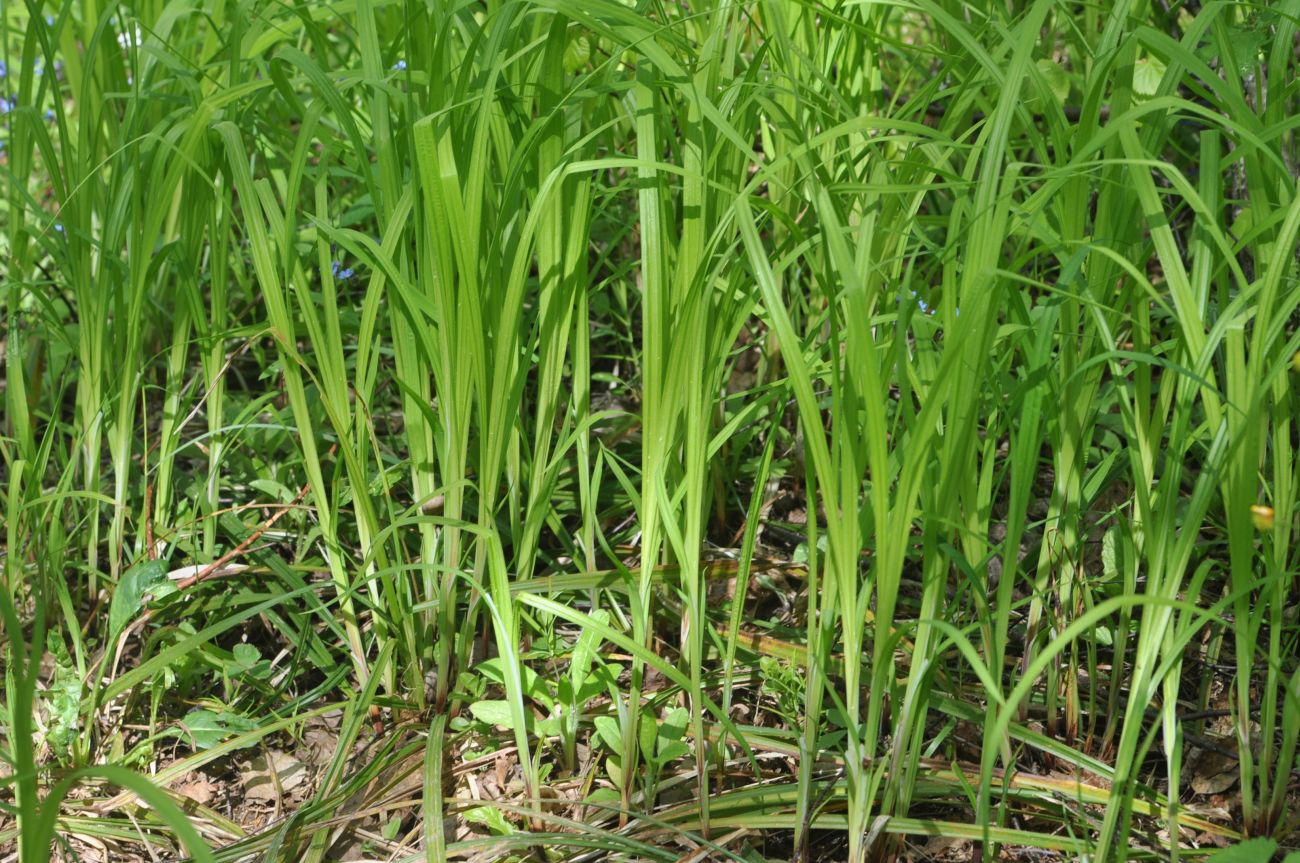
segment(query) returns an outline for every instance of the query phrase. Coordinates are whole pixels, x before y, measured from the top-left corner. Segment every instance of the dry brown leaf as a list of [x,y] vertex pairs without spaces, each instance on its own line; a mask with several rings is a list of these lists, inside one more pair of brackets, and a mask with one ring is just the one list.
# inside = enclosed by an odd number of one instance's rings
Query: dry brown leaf
[[969,840],[956,837],[944,836],[934,836],[927,841],[923,849],[923,860],[958,860],[967,858],[970,844]]
[[322,727],[311,727],[303,735],[303,745],[299,754],[312,765],[319,766],[326,764],[333,758],[338,749],[338,734],[336,730]]
[[279,750],[272,750],[269,754],[269,759],[266,754],[255,756],[241,771],[241,779],[245,788],[246,799],[270,801],[277,799],[280,792],[287,793],[303,785],[307,778],[306,767],[302,762],[290,755]]
[[1238,767],[1235,760],[1218,752],[1205,752],[1194,764],[1191,786],[1197,794],[1206,795],[1220,794],[1233,786],[1239,779]]
[[208,777],[201,773],[191,773],[172,785],[172,790],[200,805],[206,805],[212,801],[216,795],[217,786]]

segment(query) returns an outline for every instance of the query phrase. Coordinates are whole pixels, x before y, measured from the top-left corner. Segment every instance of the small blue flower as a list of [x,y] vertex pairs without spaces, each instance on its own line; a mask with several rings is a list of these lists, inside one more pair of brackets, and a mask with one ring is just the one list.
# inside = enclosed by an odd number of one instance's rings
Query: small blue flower
[[54,25],[54,15],[46,15],[45,18],[46,23],[49,27]]
[[2,60],[0,60],[0,78],[7,76],[7,64]]
[[349,279],[353,276],[354,272],[352,268],[345,268],[337,261],[333,261],[331,267],[332,275],[339,280],[345,280]]
[[400,59],[392,66],[392,70],[398,72],[407,70],[407,63],[404,59]]
[[15,103],[11,101],[6,97],[0,96],[0,114],[5,114],[12,110],[16,107]]
[[54,227],[55,231],[59,233],[63,233],[64,229],[63,225],[59,222],[55,222]]
[[55,120],[56,116],[54,109],[46,109],[44,117],[47,121],[52,122]]
[[912,298],[916,300],[917,306],[923,314],[934,315],[936,311],[936,309],[930,307],[926,301],[922,298],[915,289],[909,291]]

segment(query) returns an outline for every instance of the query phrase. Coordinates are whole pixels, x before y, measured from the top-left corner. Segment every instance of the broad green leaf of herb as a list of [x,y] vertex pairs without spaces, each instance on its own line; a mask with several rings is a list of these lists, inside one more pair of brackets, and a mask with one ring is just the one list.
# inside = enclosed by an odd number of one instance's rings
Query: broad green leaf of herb
[[63,639],[53,632],[47,634],[47,646],[55,666],[53,682],[46,694],[45,700],[48,717],[47,741],[60,759],[67,760],[79,728],[79,717],[82,693],[82,683]]
[[1164,62],[1153,56],[1148,56],[1138,60],[1135,65],[1133,76],[1133,90],[1139,96],[1149,98],[1155,95],[1165,74],[1167,67]]
[[509,703],[504,700],[480,700],[470,705],[470,711],[477,720],[491,725],[508,728],[513,725]]
[[205,709],[197,709],[188,713],[177,727],[168,730],[168,734],[189,742],[197,750],[211,749],[233,736],[254,730],[257,725],[241,715],[225,711],[219,713]]
[[479,824],[487,828],[492,835],[507,835],[517,832],[500,809],[490,806],[480,806],[465,811],[461,816],[468,822]]
[[1069,97],[1071,86],[1069,75],[1061,65],[1047,58],[1037,60],[1036,66],[1043,75],[1052,94],[1059,104],[1064,104]]
[[689,749],[683,741],[689,719],[689,713],[685,708],[677,707],[668,713],[659,727],[655,755],[655,760],[661,765],[689,754]]
[[157,598],[176,591],[167,577],[166,569],[159,560],[145,560],[131,567],[122,577],[113,593],[109,614],[109,645],[113,644],[133,619],[137,617],[147,603],[147,597]]
[[[1247,840],[1232,846],[1223,849],[1206,858],[1206,863],[1269,863],[1277,849],[1277,842],[1272,839],[1262,837]],[[1286,859],[1285,863],[1297,863],[1300,859],[1300,853],[1291,853]]]
[[253,668],[261,659],[261,655],[257,648],[246,643],[239,643],[232,648],[232,662],[229,668],[231,673],[238,673],[245,672]]
[[1266,24],[1261,20],[1252,25],[1232,27],[1229,31],[1227,39],[1229,48],[1228,56],[1221,56],[1218,41],[1206,42],[1198,47],[1196,53],[1199,58],[1206,61],[1234,62],[1238,73],[1242,75],[1248,74],[1258,61],[1265,44],[1269,38]]
[[621,733],[617,720],[608,716],[597,716],[594,721],[598,737],[602,744],[613,752],[617,752],[621,746]]

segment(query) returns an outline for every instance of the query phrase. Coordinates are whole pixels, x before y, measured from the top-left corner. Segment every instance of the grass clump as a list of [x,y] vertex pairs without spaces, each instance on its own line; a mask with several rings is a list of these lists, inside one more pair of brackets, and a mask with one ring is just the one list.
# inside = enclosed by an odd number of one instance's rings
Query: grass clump
[[1297,144],[1297,20],[1295,4],[690,3],[609,0],[237,5],[176,0],[146,4],[6,5],[0,13],[3,314],[0,846],[21,862],[187,855],[196,860],[471,859],[854,860],[1037,854],[1105,860],[1199,855],[1246,837],[1266,857],[1294,842],[1300,702],[1296,607]]

